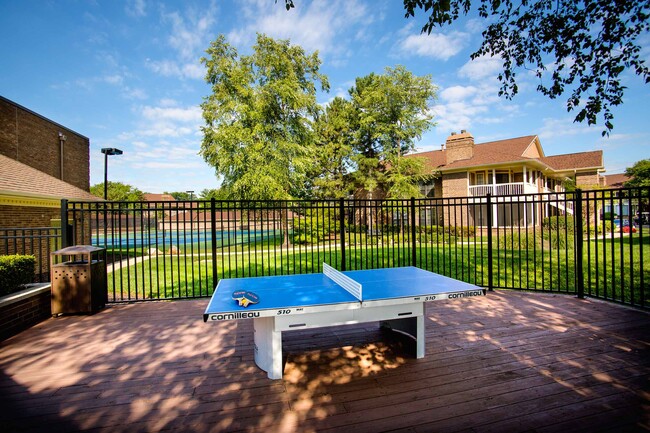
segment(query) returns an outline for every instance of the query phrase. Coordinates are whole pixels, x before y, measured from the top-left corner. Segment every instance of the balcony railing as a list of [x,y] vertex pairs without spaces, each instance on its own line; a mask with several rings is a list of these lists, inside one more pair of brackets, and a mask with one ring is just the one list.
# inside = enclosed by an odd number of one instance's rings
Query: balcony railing
[[494,184],[484,185],[477,185],[469,186],[469,195],[473,197],[482,197],[490,194],[494,196],[509,195],[514,195],[533,194],[539,192],[536,185],[523,182],[517,182],[513,183]]

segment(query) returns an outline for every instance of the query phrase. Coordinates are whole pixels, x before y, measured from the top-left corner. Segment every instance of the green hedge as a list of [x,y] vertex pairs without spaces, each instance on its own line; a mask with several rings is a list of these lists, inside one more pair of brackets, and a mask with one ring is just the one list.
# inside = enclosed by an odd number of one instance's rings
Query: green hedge
[[436,235],[437,236],[449,235],[450,236],[464,238],[474,237],[475,231],[476,231],[474,226],[444,226],[435,225],[431,226],[417,226],[417,232],[421,234],[431,235],[434,239]]
[[23,285],[31,283],[34,275],[36,262],[35,256],[30,255],[9,255],[5,256],[0,256],[0,297],[12,293],[21,289]]

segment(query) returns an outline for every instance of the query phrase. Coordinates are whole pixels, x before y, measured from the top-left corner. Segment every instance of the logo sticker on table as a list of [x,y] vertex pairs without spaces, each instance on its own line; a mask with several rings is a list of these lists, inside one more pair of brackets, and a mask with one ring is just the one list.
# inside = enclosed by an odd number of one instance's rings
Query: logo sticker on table
[[259,296],[252,292],[239,290],[241,291],[234,291],[232,294],[232,299],[238,302],[238,306],[247,307],[250,305],[259,303]]

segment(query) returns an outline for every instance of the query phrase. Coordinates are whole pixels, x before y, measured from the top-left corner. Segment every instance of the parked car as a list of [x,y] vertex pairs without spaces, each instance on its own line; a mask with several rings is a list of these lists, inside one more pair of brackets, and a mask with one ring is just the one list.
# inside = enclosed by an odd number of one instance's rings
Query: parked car
[[615,219],[611,222],[613,222],[616,231],[620,231],[623,233],[636,233],[637,231],[636,226],[634,222],[630,225],[630,221],[627,219]]

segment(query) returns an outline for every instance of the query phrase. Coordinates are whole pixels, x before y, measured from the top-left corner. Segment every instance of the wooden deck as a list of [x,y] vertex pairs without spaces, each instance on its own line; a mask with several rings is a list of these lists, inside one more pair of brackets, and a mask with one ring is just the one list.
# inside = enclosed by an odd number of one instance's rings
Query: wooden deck
[[80,431],[129,432],[177,431],[208,432],[235,431],[274,432],[512,432],[525,431],[546,432],[647,431],[650,427],[650,314],[594,300],[579,300],[570,296],[498,291],[486,297],[437,302],[427,305],[427,354],[422,360],[409,356],[412,344],[405,338],[378,329],[376,324],[297,331],[284,338],[284,350],[288,355],[283,381],[271,381],[253,363],[252,322],[203,323],[201,315],[208,300],[151,303],[112,306],[93,316],[74,316],[51,319],[0,344],[0,431]]

